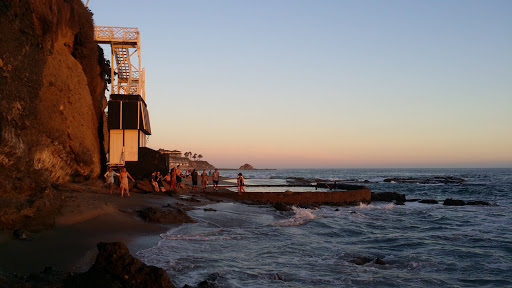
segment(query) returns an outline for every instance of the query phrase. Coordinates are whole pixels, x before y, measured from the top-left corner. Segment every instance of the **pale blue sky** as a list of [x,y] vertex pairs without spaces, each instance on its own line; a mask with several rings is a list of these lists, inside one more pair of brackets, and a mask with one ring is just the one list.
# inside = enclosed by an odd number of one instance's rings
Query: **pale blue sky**
[[93,12],[96,25],[138,27],[142,38],[142,61],[146,71],[146,95],[153,131],[149,144],[151,148],[163,148],[197,152],[218,167],[237,167],[247,162],[260,167],[512,167],[512,1],[269,1],[100,1],[90,0],[89,7]]

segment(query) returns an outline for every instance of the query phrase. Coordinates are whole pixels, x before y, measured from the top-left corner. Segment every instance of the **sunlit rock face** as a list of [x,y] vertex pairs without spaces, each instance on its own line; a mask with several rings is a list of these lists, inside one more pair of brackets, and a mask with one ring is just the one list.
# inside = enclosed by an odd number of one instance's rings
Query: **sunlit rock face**
[[[6,209],[0,209],[0,226],[14,226],[29,220],[45,209],[55,208],[59,198],[51,188],[51,184],[87,179],[99,175],[104,152],[104,109],[106,102],[104,95],[105,84],[97,44],[93,39],[94,27],[91,14],[80,0],[8,0],[0,2],[0,196],[10,201],[1,201]],[[11,214],[24,209],[31,212],[19,219]],[[39,198],[48,198],[45,205],[35,205]],[[8,215],[2,211],[13,210]]]

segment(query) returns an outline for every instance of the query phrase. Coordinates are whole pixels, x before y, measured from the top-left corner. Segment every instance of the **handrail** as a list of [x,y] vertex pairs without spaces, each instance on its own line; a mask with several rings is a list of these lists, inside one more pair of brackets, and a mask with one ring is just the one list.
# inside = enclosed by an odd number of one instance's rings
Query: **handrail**
[[95,26],[94,33],[94,37],[97,42],[107,44],[113,42],[139,43],[140,39],[140,34],[138,28],[134,27],[122,27],[100,26]]

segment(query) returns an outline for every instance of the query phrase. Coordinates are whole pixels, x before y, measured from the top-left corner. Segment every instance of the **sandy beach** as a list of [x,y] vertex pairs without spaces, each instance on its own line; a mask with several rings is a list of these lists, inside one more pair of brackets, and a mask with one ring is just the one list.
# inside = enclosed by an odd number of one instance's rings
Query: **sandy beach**
[[[208,200],[195,193],[193,197],[202,201],[200,202],[183,201],[178,198],[192,194],[190,179],[186,179],[184,183],[188,186],[173,196],[155,192],[148,194],[133,191],[130,197],[121,197],[118,187],[112,195],[101,181],[93,181],[81,184],[67,184],[59,187],[65,200],[64,205],[55,218],[55,224],[53,228],[36,232],[28,232],[29,240],[15,240],[10,231],[0,232],[0,269],[6,272],[13,272],[22,274],[40,272],[48,266],[58,270],[69,272],[78,272],[87,271],[94,261],[97,253],[96,243],[101,242],[113,242],[118,241],[126,243],[132,254],[140,250],[156,245],[161,238],[159,234],[182,224],[163,224],[146,222],[136,215],[137,210],[148,207],[160,208],[167,205],[174,205],[186,210],[207,204]],[[210,185],[206,191],[212,190]]]

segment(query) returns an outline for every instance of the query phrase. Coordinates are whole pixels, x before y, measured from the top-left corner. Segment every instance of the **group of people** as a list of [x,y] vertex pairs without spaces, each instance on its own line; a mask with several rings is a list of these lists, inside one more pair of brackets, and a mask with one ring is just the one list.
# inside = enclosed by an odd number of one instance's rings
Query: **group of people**
[[131,179],[134,183],[135,181],[131,176],[126,170],[126,168],[122,167],[120,173],[115,172],[110,166],[104,176],[109,187],[109,191],[111,195],[112,194],[115,183],[115,181],[114,177],[116,176],[120,177],[119,178],[121,193],[121,197],[124,197],[124,192],[126,189],[127,196],[130,197],[128,179]]
[[206,190],[208,183],[209,178],[211,177],[213,184],[213,189],[218,191],[218,184],[220,179],[220,175],[217,168],[213,173],[207,173],[205,169],[203,171],[201,175],[194,169],[190,171],[186,171],[184,175],[180,168],[180,164],[176,167],[171,169],[169,173],[165,176],[161,175],[160,172],[154,172],[151,177],[151,182],[156,192],[164,192],[165,190],[163,183],[164,180],[169,184],[172,190],[178,191],[185,186],[183,186],[183,180],[187,177],[191,177],[192,185],[192,190],[197,190],[198,184],[199,176],[201,176],[202,189]]
[[[163,181],[167,182],[173,190],[178,191],[184,187],[182,183],[183,179],[188,176],[188,170],[185,175],[181,172],[180,165],[171,169],[169,173],[164,177],[160,172],[153,172],[150,179],[153,187],[156,192],[165,192]],[[115,172],[110,166],[104,176],[108,185],[110,194],[112,194],[115,183],[115,177],[118,176],[119,178],[121,193],[121,197],[124,197],[124,190],[130,197],[128,179],[134,180],[124,167],[122,167],[119,173]],[[211,170],[208,174],[204,169],[201,175],[201,181],[202,189],[206,190],[209,178],[211,178],[213,182],[213,190],[218,192],[218,187],[220,176],[218,169],[215,169],[212,175]],[[199,174],[194,168],[190,174],[192,182],[192,190],[197,190]],[[238,173],[237,180],[238,192],[245,192],[245,185],[242,173]]]

